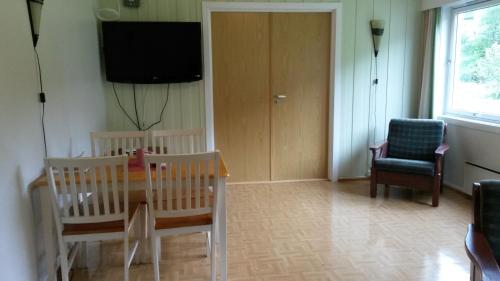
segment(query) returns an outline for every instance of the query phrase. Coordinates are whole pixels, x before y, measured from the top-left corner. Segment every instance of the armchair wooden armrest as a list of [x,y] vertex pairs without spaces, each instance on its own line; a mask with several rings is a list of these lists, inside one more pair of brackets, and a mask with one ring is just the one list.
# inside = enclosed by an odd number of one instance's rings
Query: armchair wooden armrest
[[479,232],[474,229],[474,225],[470,224],[468,227],[468,231],[465,240],[465,248],[468,255],[472,263],[480,269],[482,276],[483,280],[486,281],[500,280],[500,269],[495,258],[491,249],[488,242],[483,234]]
[[435,156],[438,157],[443,157],[445,153],[446,153],[449,148],[449,145],[446,143],[444,143],[440,145],[435,151]]
[[[386,141],[383,142],[379,144],[373,145],[372,145],[368,148],[372,151],[373,159],[377,159],[382,157],[382,158],[386,157],[387,153],[388,142]],[[378,152],[380,153],[377,153]]]

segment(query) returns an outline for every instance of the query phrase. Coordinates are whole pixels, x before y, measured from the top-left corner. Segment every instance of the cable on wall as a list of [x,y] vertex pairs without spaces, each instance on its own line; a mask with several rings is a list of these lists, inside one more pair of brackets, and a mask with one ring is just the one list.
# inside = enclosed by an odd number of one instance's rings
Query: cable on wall
[[170,86],[170,84],[167,84],[167,95],[166,100],[162,108],[160,115],[159,120],[155,122],[146,128],[145,130],[148,130],[154,126],[162,122],[162,120],[163,114],[165,110],[168,103],[170,91],[169,92]]
[[370,23],[372,37],[372,41],[374,50],[374,55],[375,79],[373,80],[374,90],[375,102],[374,109],[375,107],[374,114],[374,120],[375,124],[373,136],[373,143],[375,143],[376,135],[376,128],[377,124],[376,119],[377,116],[376,111],[376,101],[378,85],[379,81],[378,76],[378,56],[380,45],[384,31],[385,24],[385,20],[371,20]]
[[132,84],[133,96],[134,106],[136,119],[136,123],[138,126],[138,128],[141,132],[142,130],[142,126],[140,122],[138,111],[136,93],[136,89],[135,84]]
[[42,73],[39,55],[37,50],[34,46],[34,51],[36,59],[38,76],[39,76],[39,83],[40,89],[39,96],[39,100],[41,104],[42,109],[41,116],[41,122],[43,139],[44,149],[44,154],[46,158],[48,155],[45,124],[45,107],[46,97],[43,88],[43,84]]
[[118,105],[122,111],[133,125],[138,129],[136,130],[140,130],[139,124],[136,123],[126,110],[122,105],[120,101],[115,87],[115,83],[112,83],[112,86],[115,97],[117,101]]
[[134,107],[135,112],[136,120],[134,120],[121,103],[114,83],[112,83],[112,86],[115,97],[117,101],[118,105],[123,113],[124,113],[129,121],[135,126],[137,130],[142,131],[146,131],[150,129],[154,126],[162,122],[163,118],[163,115],[167,106],[169,100],[170,90],[170,84],[167,84],[167,96],[165,101],[163,104],[159,119],[150,125],[146,127],[141,126],[141,122],[139,116],[137,105],[136,89],[136,85],[132,84],[133,95]]

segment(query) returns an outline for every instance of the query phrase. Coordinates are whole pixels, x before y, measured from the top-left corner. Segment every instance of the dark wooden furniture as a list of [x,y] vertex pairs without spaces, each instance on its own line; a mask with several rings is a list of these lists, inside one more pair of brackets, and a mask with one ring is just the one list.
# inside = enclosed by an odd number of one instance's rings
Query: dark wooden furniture
[[372,158],[370,194],[373,199],[377,194],[377,184],[394,185],[423,189],[432,191],[432,206],[436,208],[439,204],[439,198],[441,187],[441,183],[443,160],[445,153],[449,148],[446,142],[446,125],[443,121],[422,119],[392,119],[389,125],[389,132],[387,140],[379,145],[371,146]]
[[500,255],[500,221],[500,181],[489,180],[474,184],[473,189],[473,223],[468,226],[468,231],[465,240],[465,249],[471,261],[471,281],[483,280],[487,281],[500,280],[500,269],[498,262]]

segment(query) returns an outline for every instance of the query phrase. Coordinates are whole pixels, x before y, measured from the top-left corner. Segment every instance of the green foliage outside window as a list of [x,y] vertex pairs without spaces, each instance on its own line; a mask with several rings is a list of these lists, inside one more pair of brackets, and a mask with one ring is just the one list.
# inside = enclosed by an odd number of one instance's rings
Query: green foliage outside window
[[468,82],[485,84],[489,88],[490,92],[485,98],[500,100],[500,6],[498,6],[487,9],[481,19],[474,36],[463,36],[461,42],[462,46],[461,57],[461,67],[460,80],[463,82]]

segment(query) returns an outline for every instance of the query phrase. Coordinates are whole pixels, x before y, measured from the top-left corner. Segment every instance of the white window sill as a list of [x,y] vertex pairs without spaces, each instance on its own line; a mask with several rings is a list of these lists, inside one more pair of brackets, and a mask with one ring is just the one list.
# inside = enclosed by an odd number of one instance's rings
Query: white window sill
[[467,128],[491,133],[500,134],[500,124],[496,123],[489,122],[471,119],[460,117],[448,115],[442,115],[437,118],[443,120],[447,123],[453,125]]

